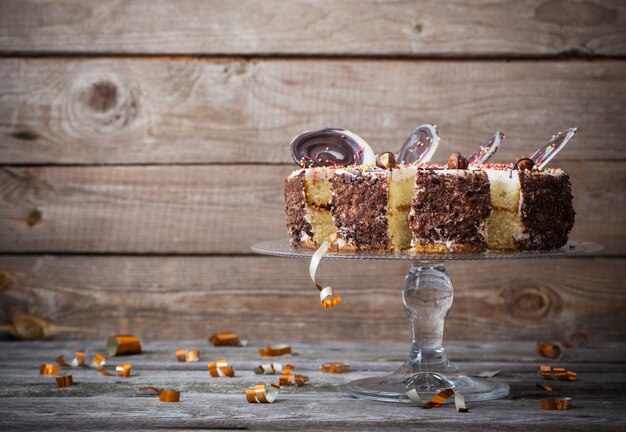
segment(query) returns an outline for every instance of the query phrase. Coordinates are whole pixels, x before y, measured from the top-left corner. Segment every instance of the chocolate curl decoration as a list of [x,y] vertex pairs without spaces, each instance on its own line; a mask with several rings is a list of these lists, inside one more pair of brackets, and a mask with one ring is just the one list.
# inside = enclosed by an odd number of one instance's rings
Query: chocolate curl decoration
[[138,354],[142,352],[142,348],[141,341],[136,337],[132,335],[118,335],[109,337],[107,341],[107,350],[110,357],[123,355]]
[[273,403],[278,395],[279,386],[272,384],[268,386],[264,384],[258,384],[253,387],[248,388],[245,393],[246,399],[249,403]]
[[313,282],[320,292],[320,299],[321,303],[324,308],[332,308],[341,302],[341,297],[334,294],[332,287],[328,286],[324,287],[317,282],[315,277],[317,269],[324,255],[330,247],[329,241],[324,241],[312,256],[309,268],[310,276]]
[[544,357],[552,359],[558,359],[562,357],[562,352],[559,346],[555,344],[549,342],[543,341],[538,341],[537,346],[538,352]]
[[255,369],[255,373],[258,374],[272,375],[279,374],[288,374],[294,370],[294,366],[287,364],[283,367],[282,363],[269,363],[260,365]]
[[492,137],[483,145],[478,148],[468,159],[469,165],[473,167],[476,167],[484,164],[495,154],[505,138],[504,134],[500,132],[496,132],[496,134]]
[[541,410],[566,410],[570,407],[572,398],[567,397],[562,398],[555,398],[541,399],[540,404]]
[[154,394],[158,394],[160,402],[180,402],[180,391],[174,390],[159,389],[159,388],[152,386],[142,387],[142,388],[138,389],[138,393],[150,392],[154,392]]
[[234,377],[235,373],[234,369],[227,364],[226,360],[216,360],[218,361],[208,363],[208,368],[209,372],[212,377]]
[[310,380],[308,376],[293,374],[284,374],[279,377],[279,382],[280,386],[287,386],[293,384],[299,387],[303,385]]
[[529,157],[535,164],[539,170],[543,169],[565,146],[577,131],[576,127],[557,132],[546,144],[545,144],[529,156]]
[[116,371],[118,376],[123,377],[130,377],[131,373],[132,366],[129,362],[125,364],[116,366]]
[[412,131],[404,144],[401,148],[396,158],[399,164],[424,164],[429,162],[437,149],[440,140],[436,125],[430,124],[423,124]]
[[67,375],[65,376],[60,376],[56,377],[56,384],[59,388],[72,386],[73,384],[73,379],[72,375]]
[[259,349],[259,355],[263,357],[273,357],[280,356],[292,353],[291,347],[286,344],[280,344],[278,345],[272,345],[265,348]]
[[416,389],[412,389],[406,393],[410,400],[417,406],[427,409],[440,407],[448,398],[454,395],[455,399],[455,404],[457,412],[467,413],[469,410],[466,405],[463,395],[450,388],[447,388],[442,390],[437,394],[428,402],[423,402]]
[[248,341],[241,340],[237,334],[233,332],[223,332],[221,333],[216,333],[211,336],[208,340],[215,346],[246,346]]
[[292,158],[296,164],[304,168],[328,166],[375,165],[376,159],[373,150],[365,140],[352,132],[344,129],[332,128],[327,128],[320,130],[303,132],[292,139],[290,146]]
[[321,372],[324,373],[345,373],[349,372],[350,365],[346,363],[325,363],[321,365]]
[[40,375],[52,376],[56,376],[60,374],[60,366],[52,364],[42,364],[40,367]]
[[575,332],[570,335],[569,340],[561,340],[561,345],[565,348],[582,348],[586,346],[588,342],[588,336],[583,332]]

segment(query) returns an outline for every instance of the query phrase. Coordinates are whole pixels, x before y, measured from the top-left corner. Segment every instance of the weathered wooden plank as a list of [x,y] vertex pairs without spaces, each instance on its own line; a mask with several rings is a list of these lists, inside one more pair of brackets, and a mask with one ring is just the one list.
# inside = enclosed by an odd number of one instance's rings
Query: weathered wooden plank
[[[73,334],[74,338],[93,338],[116,333],[133,332],[147,339],[164,338],[206,338],[216,331],[236,331],[245,339],[308,340],[397,340],[409,342],[410,334],[401,302],[401,288],[408,266],[405,262],[369,262],[325,261],[321,268],[322,280],[333,285],[343,297],[342,304],[331,310],[321,309],[315,289],[308,278],[306,260],[263,257],[140,257],[12,256],[0,256],[0,270],[11,274],[14,282],[0,293],[1,317],[4,322],[24,313],[39,316],[57,324],[78,326],[95,330],[94,334]],[[446,326],[446,338],[460,340],[559,339],[577,330],[587,331],[592,341],[624,341],[626,320],[621,312],[626,302],[626,292],[623,288],[623,259],[576,258],[570,259],[449,263],[448,269],[455,287],[455,301]],[[477,355],[476,360],[487,360]]]
[[275,0],[260,2],[249,0],[232,3],[187,0],[175,2],[138,0],[122,2],[111,0],[88,3],[72,0],[50,2],[16,0],[3,2],[0,17],[0,50],[13,53],[92,53],[261,54],[383,55],[434,56],[555,55],[572,52],[589,55],[626,55],[626,8],[620,1],[587,1],[574,4],[558,1],[511,2],[506,0],[466,3],[452,0],[442,1],[431,0],[388,2],[383,0],[317,1],[282,2]]
[[[470,403],[470,414],[458,415],[450,405],[436,410],[423,410],[407,405],[377,403],[349,398],[343,391],[343,385],[351,380],[393,370],[397,365],[396,360],[380,359],[380,353],[403,352],[403,345],[386,342],[374,345],[352,342],[293,345],[297,354],[279,359],[294,364],[299,372],[309,375],[312,380],[301,388],[281,388],[278,401],[272,405],[256,405],[245,403],[243,392],[250,384],[276,382],[276,376],[255,376],[250,369],[261,361],[254,348],[209,348],[206,341],[145,341],[146,354],[109,360],[110,365],[131,361],[135,375],[127,379],[100,376],[95,370],[71,369],[77,385],[64,389],[55,388],[50,379],[36,375],[40,363],[76,348],[75,344],[60,341],[43,343],[2,343],[0,377],[5,385],[0,390],[0,427],[13,430],[32,429],[65,430],[69,427],[84,430],[118,430],[132,424],[134,429],[150,428],[187,429],[270,429],[391,430],[420,424],[420,430],[434,431],[442,428],[475,431],[488,429],[527,430],[616,430],[626,426],[624,415],[625,399],[622,391],[626,369],[623,364],[584,363],[597,358],[624,358],[624,347],[616,344],[596,346],[594,350],[573,350],[575,362],[562,365],[579,371],[579,381],[570,383],[556,382],[559,393],[573,398],[572,408],[566,412],[551,413],[538,410],[538,400],[548,395],[536,387],[539,358],[534,357],[531,363],[519,363],[514,356],[525,357],[533,347],[531,343],[454,343],[450,345],[462,357],[470,357],[479,352],[492,362],[472,364],[474,368],[495,367],[503,371],[494,380],[506,382],[512,387],[510,397],[501,400]],[[210,359],[225,355],[239,366],[235,378],[214,379],[208,377],[205,359],[198,363],[184,364],[176,362],[172,353],[181,345],[199,348]],[[135,390],[145,384],[181,390],[181,403],[163,405],[152,398],[133,397]],[[339,375],[320,374],[319,364],[338,357],[351,364],[351,373]],[[88,354],[101,350],[103,341],[84,344]],[[374,363],[380,372],[372,372],[368,367]],[[361,359],[370,359],[367,365]]]
[[[248,253],[253,242],[286,237],[284,222],[283,181],[293,167],[289,166],[235,166],[70,167],[0,168],[0,252],[31,252],[36,251],[69,252]],[[561,165],[571,173],[577,218],[571,238],[600,242],[606,246],[605,255],[626,253],[626,228],[623,223],[626,207],[626,175],[621,162],[566,162]]]
[[0,163],[108,164],[165,163],[291,162],[288,147],[291,137],[304,130],[332,126],[348,128],[365,137],[377,152],[398,150],[412,129],[423,122],[437,122],[443,140],[434,162],[445,162],[453,150],[468,154],[499,129],[509,137],[494,159],[508,162],[533,151],[559,129],[577,125],[581,130],[558,160],[626,159],[623,138],[626,134],[626,62],[614,61],[588,62],[546,62],[456,61],[268,60],[152,59],[112,58],[92,59],[19,58],[0,61]]

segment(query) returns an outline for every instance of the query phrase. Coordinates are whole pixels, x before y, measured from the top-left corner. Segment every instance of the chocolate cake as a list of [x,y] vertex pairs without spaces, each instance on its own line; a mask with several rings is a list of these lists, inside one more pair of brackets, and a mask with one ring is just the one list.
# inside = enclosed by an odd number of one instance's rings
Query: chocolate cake
[[532,159],[521,159],[515,164],[490,165],[485,163],[505,137],[499,133],[468,160],[458,153],[451,154],[446,167],[427,164],[439,140],[435,126],[426,124],[414,129],[400,154],[406,163],[397,166],[393,153],[384,153],[376,156],[364,140],[351,132],[340,129],[325,129],[301,134],[292,140],[292,156],[304,167],[293,172],[285,182],[285,195],[287,226],[293,245],[317,248],[327,239],[337,248],[379,251],[399,251],[411,249],[418,253],[479,252],[489,249],[512,250],[553,249],[565,245],[574,222],[571,188],[568,175],[560,169],[542,169],[574,134],[575,128],[557,134],[545,145],[530,157],[536,157],[538,167]]
[[560,169],[534,170],[519,170],[510,165],[487,165],[479,169],[452,169],[431,165],[426,168],[406,165],[385,169],[374,166],[362,166],[347,168],[311,168],[294,171],[285,183],[285,196],[288,230],[294,246],[318,247],[325,239],[330,239],[341,249],[389,251],[412,249],[417,252],[478,252],[486,249],[511,250],[554,249],[564,245],[573,226],[575,213],[572,204],[571,188],[568,175]]

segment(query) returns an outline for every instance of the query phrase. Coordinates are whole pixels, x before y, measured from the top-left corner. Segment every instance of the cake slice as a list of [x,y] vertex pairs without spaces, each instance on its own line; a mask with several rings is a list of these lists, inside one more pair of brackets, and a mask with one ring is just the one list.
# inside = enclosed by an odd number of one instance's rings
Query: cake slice
[[487,222],[487,245],[489,249],[510,250],[530,250],[541,249],[546,250],[558,248],[566,244],[575,219],[569,177],[562,169],[549,169],[541,171],[526,169],[513,169],[513,165],[488,165],[485,170],[489,178],[491,199],[493,210]]

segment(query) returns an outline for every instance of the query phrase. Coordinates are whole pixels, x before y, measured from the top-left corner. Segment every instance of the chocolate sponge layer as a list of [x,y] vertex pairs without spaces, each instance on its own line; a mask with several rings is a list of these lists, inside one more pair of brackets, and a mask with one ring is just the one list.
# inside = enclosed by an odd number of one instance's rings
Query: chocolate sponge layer
[[354,246],[362,250],[385,250],[389,249],[388,227],[386,215],[387,211],[389,171],[368,172],[364,173],[359,170],[337,172],[331,180],[333,194],[331,210],[340,238],[346,241],[349,246]]
[[530,235],[528,248],[547,250],[558,248],[566,244],[575,219],[575,213],[572,203],[571,185],[567,174],[557,175],[549,175],[528,171],[520,171],[519,177],[522,197],[521,218],[525,231]]
[[415,189],[409,221],[409,226],[413,234],[414,242],[425,244],[440,244],[445,245],[447,250],[480,251],[486,250],[486,242],[484,236],[484,228],[485,222],[491,212],[491,204],[489,180],[484,172],[465,171],[460,174],[452,173],[433,172],[428,170],[419,170],[416,176]]
[[303,237],[307,236],[313,240],[313,231],[311,226],[306,219],[306,199],[304,183],[304,171],[294,176],[288,177],[285,182],[284,194],[285,198],[286,220],[286,224],[291,240],[291,244],[295,246],[299,246],[303,244]]

